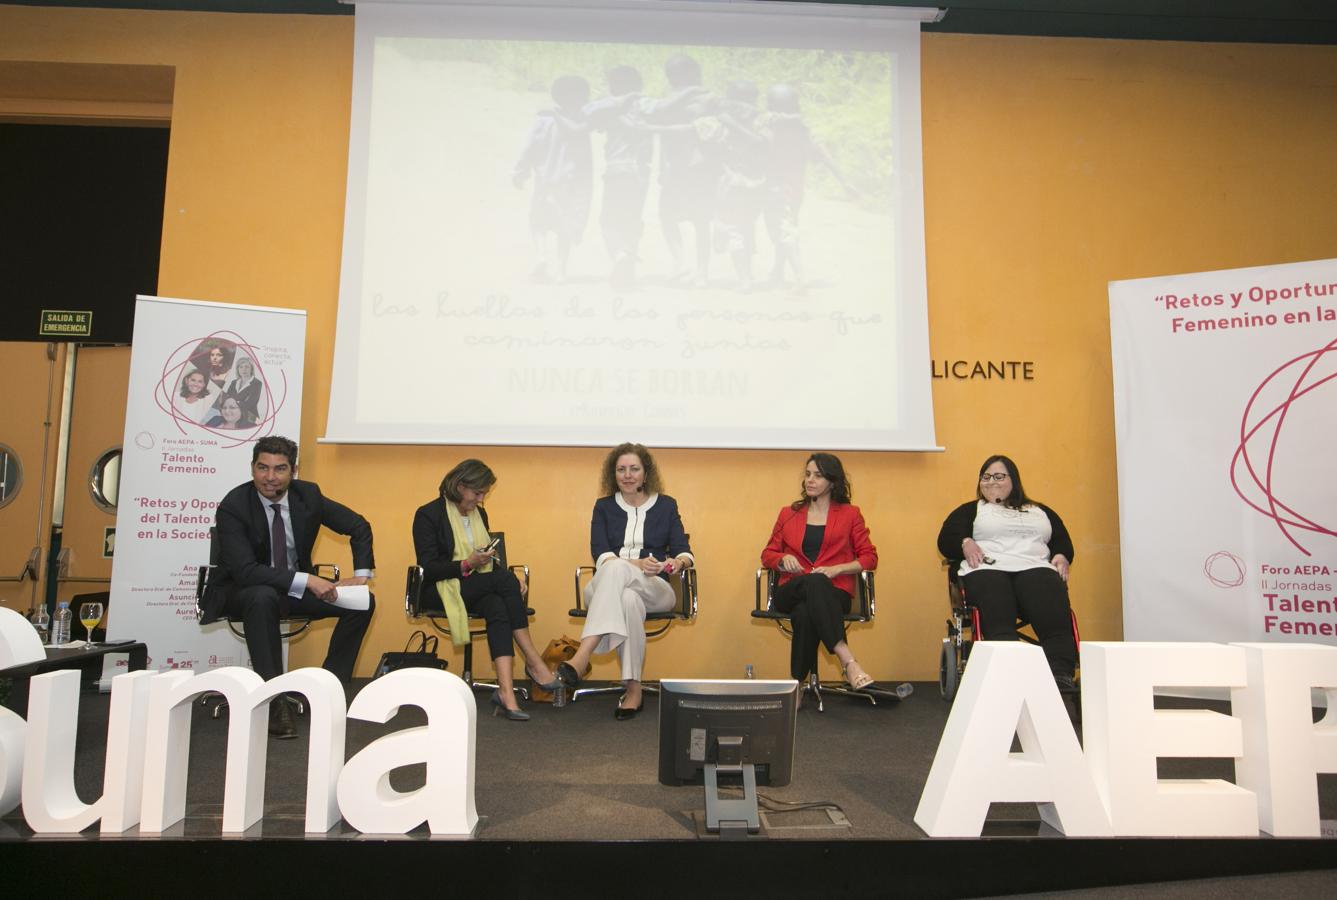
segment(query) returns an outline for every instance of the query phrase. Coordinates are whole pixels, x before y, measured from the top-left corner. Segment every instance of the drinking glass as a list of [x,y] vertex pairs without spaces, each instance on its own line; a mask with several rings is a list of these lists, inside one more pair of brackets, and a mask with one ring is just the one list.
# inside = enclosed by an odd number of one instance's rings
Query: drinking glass
[[104,605],[100,602],[84,602],[79,609],[79,616],[81,623],[86,627],[88,638],[87,643],[90,647],[95,645],[92,636],[93,631],[102,620],[104,613]]

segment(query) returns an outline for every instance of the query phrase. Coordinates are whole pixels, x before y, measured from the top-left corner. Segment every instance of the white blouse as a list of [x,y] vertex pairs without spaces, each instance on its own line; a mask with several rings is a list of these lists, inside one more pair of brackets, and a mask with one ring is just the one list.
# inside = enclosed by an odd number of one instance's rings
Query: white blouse
[[958,574],[963,576],[977,571],[990,570],[1017,572],[1037,568],[1054,568],[1049,560],[1050,552],[1048,546],[1052,531],[1048,516],[1038,506],[1028,505],[1020,509],[1013,509],[1002,504],[978,501],[972,536],[986,558],[993,560],[973,569],[963,560]]

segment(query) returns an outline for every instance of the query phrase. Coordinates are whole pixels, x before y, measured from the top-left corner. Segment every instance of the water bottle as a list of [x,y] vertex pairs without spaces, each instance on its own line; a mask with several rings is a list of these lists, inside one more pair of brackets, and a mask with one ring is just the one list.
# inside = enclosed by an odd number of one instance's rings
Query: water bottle
[[59,605],[53,623],[51,641],[52,645],[62,645],[70,642],[72,616],[68,601],[62,601]]
[[898,699],[905,699],[913,694],[914,688],[911,683],[905,682],[896,686],[895,693]]
[[753,664],[747,663],[745,666],[745,679],[754,679],[754,669]]
[[566,707],[567,703],[567,689],[565,683],[559,683],[553,692],[552,705],[556,708]]
[[45,607],[40,605],[32,614],[31,619],[31,623],[35,629],[39,638],[44,645],[48,643],[49,639],[50,616]]

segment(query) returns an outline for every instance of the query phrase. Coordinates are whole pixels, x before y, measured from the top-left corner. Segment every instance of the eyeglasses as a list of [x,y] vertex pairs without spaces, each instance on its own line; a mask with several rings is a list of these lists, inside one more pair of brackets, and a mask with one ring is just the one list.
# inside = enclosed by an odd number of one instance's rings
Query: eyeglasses
[[1009,474],[1005,472],[1001,473],[987,473],[987,472],[981,475],[980,480],[982,483],[992,481],[997,482],[1001,482],[1009,478]]

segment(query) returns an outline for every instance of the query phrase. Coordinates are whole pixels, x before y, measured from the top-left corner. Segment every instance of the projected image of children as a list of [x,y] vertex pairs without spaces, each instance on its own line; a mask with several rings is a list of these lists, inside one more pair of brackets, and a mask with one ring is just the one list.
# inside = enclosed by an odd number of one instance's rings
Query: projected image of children
[[627,287],[634,283],[640,243],[643,232],[643,213],[650,184],[655,150],[654,135],[647,124],[654,103],[642,94],[643,80],[640,71],[629,65],[617,65],[607,72],[608,96],[592,101],[585,110],[591,128],[604,133],[603,195],[600,216],[602,236],[611,261],[610,283],[616,287]]
[[592,190],[592,166],[589,126],[583,109],[589,98],[589,84],[583,77],[568,74],[560,76],[552,83],[551,94],[556,106],[540,111],[530,130],[523,150],[514,170],[513,181],[516,187],[523,187],[532,173],[534,180],[529,216],[530,233],[534,243],[536,261],[531,274],[535,281],[565,283],[567,275],[567,263],[572,247],[580,241],[587,222]]
[[753,282],[753,258],[756,247],[756,227],[762,211],[767,177],[768,137],[758,130],[757,86],[751,80],[737,79],[727,85],[719,118],[723,127],[722,146],[723,151],[715,229],[715,248],[728,252],[732,260],[738,288],[745,292],[751,290]]
[[[847,431],[853,448],[866,430],[898,428],[907,375],[922,368],[902,350],[921,318],[902,314],[902,295],[921,284],[922,256],[903,256],[923,227],[898,217],[906,197],[917,196],[917,158],[899,174],[900,147],[918,149],[918,131],[901,141],[901,89],[916,98],[918,64],[855,33],[848,44],[826,42],[805,15],[792,46],[676,42],[677,26],[637,44],[610,32],[598,40],[503,38],[484,28],[477,39],[431,32],[377,36],[365,109],[356,109],[359,141],[350,147],[350,217],[360,213],[361,231],[348,230],[339,332],[351,336],[338,407],[375,436],[381,423],[406,423],[403,435],[487,434],[506,443],[562,443],[627,421],[686,445],[788,446],[808,424],[775,414],[773,397],[804,398],[793,407],[825,410],[822,428]],[[495,371],[483,408],[462,418],[447,396],[426,396],[417,386],[439,378],[441,360]],[[821,345],[853,372],[833,406],[829,384],[787,364],[793,353]],[[264,416],[243,393],[239,346],[231,373],[245,422]],[[886,409],[871,420],[859,397],[885,398]],[[706,38],[733,41],[737,33],[711,32]]]
[[[555,105],[539,111],[512,176],[517,188],[534,178],[528,220],[535,256],[531,279],[542,284],[605,278],[614,288],[632,288],[644,272],[649,284],[698,289],[711,286],[711,255],[727,255],[733,277],[719,276],[718,285],[746,293],[755,288],[759,224],[764,223],[770,265],[762,287],[802,294],[807,286],[800,244],[799,212],[804,202],[810,167],[821,166],[840,189],[831,199],[850,204],[861,196],[816,137],[801,107],[799,87],[787,82],[770,83],[763,108],[756,79],[730,77],[719,93],[707,86],[701,63],[691,54],[674,53],[662,63],[663,96],[648,96],[640,68],[619,62],[605,72],[607,95],[589,101],[589,81],[572,73],[559,74],[549,88]],[[586,254],[572,270],[571,257],[582,237],[593,195],[591,141],[600,135],[604,147],[598,221],[608,260],[606,269]],[[643,266],[645,209],[654,195],[661,243],[655,256],[667,256],[668,268],[649,272]],[[839,110],[839,98],[827,98],[825,108]],[[823,268],[823,278],[833,277],[835,266]],[[657,163],[657,196],[651,191]]]
[[[720,171],[720,158],[710,145],[721,137],[718,120],[710,118],[718,106],[717,97],[703,87],[700,64],[690,56],[679,54],[669,58],[663,67],[672,94],[651,106],[650,117],[660,132],[659,215],[663,235],[674,264],[672,283],[705,286],[708,276],[710,249],[710,226]],[[681,227],[684,222],[691,226],[694,243],[694,266],[688,264]]]
[[811,161],[825,165],[852,200],[858,194],[845,178],[829,153],[814,140],[801,114],[797,89],[787,84],[775,84],[767,92],[767,112],[761,119],[762,128],[769,141],[768,165],[765,177],[764,202],[766,228],[775,249],[774,262],[768,279],[771,286],[783,286],[787,271],[792,272],[795,285],[801,290],[804,283],[799,240],[799,212],[804,198],[807,166]]

